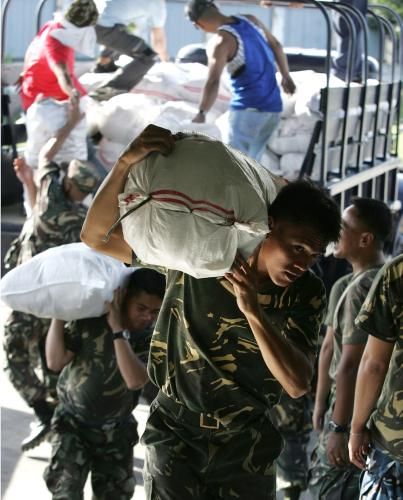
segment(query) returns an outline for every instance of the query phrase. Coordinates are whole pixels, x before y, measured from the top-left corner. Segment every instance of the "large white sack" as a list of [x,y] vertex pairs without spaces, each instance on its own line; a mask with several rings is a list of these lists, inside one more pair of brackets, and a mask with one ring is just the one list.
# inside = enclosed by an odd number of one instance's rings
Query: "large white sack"
[[279,137],[274,133],[269,140],[268,145],[269,149],[278,155],[283,155],[289,153],[304,153],[307,151],[311,138],[311,134],[303,133],[303,134],[287,137]]
[[112,142],[119,143],[126,145],[131,142],[134,137],[138,136],[143,129],[150,123],[153,122],[154,118],[159,112],[159,107],[157,106],[145,96],[128,93],[124,93],[103,102],[101,108],[98,108],[96,121],[98,128],[102,135]]
[[[27,141],[24,156],[27,163],[33,168],[37,168],[39,155],[42,148],[50,138],[54,137],[58,131],[67,123],[69,101],[58,101],[51,99],[45,99],[33,103],[28,109],[26,115]],[[88,156],[86,139],[87,137],[87,126],[85,116],[72,130],[53,159],[58,163],[65,162],[69,162],[73,159],[86,160]],[[80,109],[84,114],[92,101],[89,97],[85,96],[80,99]]]
[[271,174],[255,161],[220,142],[204,136],[190,135],[176,142],[174,150],[168,157],[155,153],[131,168],[123,193],[119,195],[120,214],[124,237],[139,259],[146,263],[183,271],[197,278],[221,276],[231,268],[238,248],[245,257],[249,256],[269,232],[267,210],[285,181]]
[[159,115],[154,119],[153,123],[161,127],[169,129],[172,133],[181,132],[189,132],[208,135],[219,140],[222,138],[220,129],[216,126],[214,122],[217,116],[216,112],[209,113],[207,117],[207,122],[203,123],[193,123],[192,120],[196,115],[198,111],[198,107],[193,103],[188,103],[181,101],[170,101],[161,106]]
[[282,156],[280,160],[280,165],[281,173],[286,179],[291,181],[297,179],[300,172],[303,161],[305,157],[305,153],[287,153]]
[[113,258],[92,250],[83,243],[74,243],[53,248],[41,253],[7,273],[1,283],[1,297],[4,303],[12,309],[44,318],[55,318],[67,321],[84,318],[101,316],[105,311],[105,301],[111,301],[113,297],[113,292],[117,287],[122,286],[133,269],[128,268],[119,261]]
[[[132,92],[137,93],[144,94],[155,99],[159,99],[161,103],[168,101],[184,101],[196,103],[200,102],[202,91],[208,75],[208,68],[202,64],[196,63],[183,63],[161,62],[155,64],[132,90]],[[231,96],[230,90],[225,75],[220,81],[220,85],[217,97],[212,108],[221,113],[228,109]]]
[[103,137],[98,145],[96,155],[97,158],[108,171],[111,170],[121,154],[122,154],[126,146],[122,145],[122,143],[113,142]]

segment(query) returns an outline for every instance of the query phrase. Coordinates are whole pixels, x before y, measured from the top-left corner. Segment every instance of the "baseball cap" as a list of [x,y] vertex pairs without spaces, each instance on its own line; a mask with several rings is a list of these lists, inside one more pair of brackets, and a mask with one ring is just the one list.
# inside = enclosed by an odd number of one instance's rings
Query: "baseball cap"
[[99,184],[99,180],[93,168],[89,163],[78,160],[72,160],[68,166],[67,175],[74,183],[81,192],[86,193],[92,193]]

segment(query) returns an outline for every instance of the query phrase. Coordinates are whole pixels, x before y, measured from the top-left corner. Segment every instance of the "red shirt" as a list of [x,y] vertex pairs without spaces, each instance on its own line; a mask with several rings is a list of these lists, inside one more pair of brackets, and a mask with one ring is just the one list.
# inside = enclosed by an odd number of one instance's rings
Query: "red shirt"
[[24,70],[21,88],[21,94],[22,104],[25,110],[29,108],[39,94],[58,100],[64,100],[69,98],[61,88],[56,77],[51,68],[51,64],[62,63],[66,64],[74,86],[82,96],[86,94],[84,87],[79,83],[74,73],[74,50],[60,42],[51,36],[51,32],[56,29],[63,28],[62,24],[55,21],[51,21],[45,24],[31,43],[27,52],[27,62]]

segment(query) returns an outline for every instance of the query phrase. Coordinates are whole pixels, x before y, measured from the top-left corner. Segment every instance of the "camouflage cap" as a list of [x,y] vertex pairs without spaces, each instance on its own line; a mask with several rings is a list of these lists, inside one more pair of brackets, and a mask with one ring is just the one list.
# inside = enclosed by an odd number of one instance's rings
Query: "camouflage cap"
[[98,11],[96,6],[93,0],[74,0],[67,9],[64,15],[67,21],[78,27],[86,27],[91,25],[95,25],[98,19]]
[[89,193],[93,192],[99,183],[99,179],[90,163],[77,160],[72,160],[69,164],[68,168],[67,173],[68,178],[72,180],[80,191],[84,193]]

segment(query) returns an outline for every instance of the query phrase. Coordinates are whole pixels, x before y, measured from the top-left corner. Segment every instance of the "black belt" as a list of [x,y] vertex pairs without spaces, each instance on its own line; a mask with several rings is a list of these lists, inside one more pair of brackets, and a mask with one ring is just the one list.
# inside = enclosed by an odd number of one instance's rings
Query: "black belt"
[[193,426],[205,429],[215,430],[224,429],[225,427],[221,422],[210,414],[193,412],[187,408],[182,404],[178,403],[166,395],[160,390],[155,401],[157,401],[161,406],[165,408],[177,418]]

